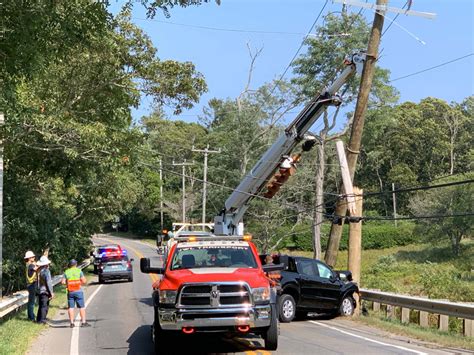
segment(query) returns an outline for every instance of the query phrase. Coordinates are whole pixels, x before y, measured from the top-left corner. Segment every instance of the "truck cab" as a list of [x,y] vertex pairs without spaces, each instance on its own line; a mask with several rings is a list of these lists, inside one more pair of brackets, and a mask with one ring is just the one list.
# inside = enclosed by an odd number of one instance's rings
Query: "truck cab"
[[[141,259],[141,271],[147,273],[156,273],[162,275],[161,279],[153,284],[154,323],[152,333],[157,353],[169,340],[169,335],[180,333],[184,335],[203,332],[219,332],[235,334],[251,333],[262,336],[265,342],[265,349],[276,350],[278,341],[278,325],[276,303],[276,292],[271,286],[259,259],[257,249],[248,236],[195,236],[187,235],[175,238],[177,242],[171,248],[163,268],[150,266],[150,259]],[[156,348],[159,342],[160,349]]]

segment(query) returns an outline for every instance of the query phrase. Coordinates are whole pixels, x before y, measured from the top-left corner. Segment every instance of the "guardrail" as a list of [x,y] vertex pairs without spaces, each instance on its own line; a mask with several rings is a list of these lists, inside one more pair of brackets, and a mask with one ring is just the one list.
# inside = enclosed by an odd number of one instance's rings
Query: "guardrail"
[[438,327],[440,330],[447,331],[449,327],[449,317],[455,317],[463,320],[463,333],[467,336],[474,337],[474,303],[458,303],[442,300],[434,300],[426,298],[395,294],[376,290],[360,289],[361,300],[372,302],[372,307],[374,311],[381,311],[381,305],[387,305],[386,310],[388,318],[396,318],[396,312],[395,307],[401,307],[400,315],[402,323],[410,323],[410,310],[419,311],[418,320],[419,325],[425,327],[429,327],[429,314],[435,314],[438,318]]
[[[0,319],[9,314],[19,309],[23,306],[28,303],[28,291],[23,290],[17,292],[10,296],[4,298],[2,302],[0,302]],[[63,275],[55,275],[52,280],[53,287],[58,285],[61,281]],[[90,265],[90,260],[86,260],[79,265],[78,264],[78,268],[83,269]]]

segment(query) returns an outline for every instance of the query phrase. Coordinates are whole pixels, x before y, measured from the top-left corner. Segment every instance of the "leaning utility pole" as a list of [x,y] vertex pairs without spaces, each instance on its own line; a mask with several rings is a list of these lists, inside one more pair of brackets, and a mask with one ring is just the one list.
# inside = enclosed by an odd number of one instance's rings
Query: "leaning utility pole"
[[[365,63],[363,68],[360,85],[349,142],[346,151],[350,175],[352,180],[354,179],[354,174],[360,147],[366,111],[374,73],[376,61],[378,56],[379,47],[384,20],[384,10],[377,10],[375,14],[374,20],[369,40]],[[325,260],[328,265],[332,266],[336,263],[343,226],[343,222],[339,224],[333,223],[331,229],[325,256]],[[342,216],[346,216],[347,207],[344,201],[339,201],[336,206],[335,215]],[[388,0],[377,0],[377,6],[386,6]]]
[[[358,156],[359,152],[368,100],[375,68],[384,20],[385,12],[392,12],[400,14],[411,15],[432,19],[436,16],[436,14],[395,8],[387,6],[388,0],[377,0],[376,4],[365,3],[354,0],[333,0],[334,2],[371,9],[375,11],[375,15],[370,37],[363,70],[361,80],[352,127],[350,140],[347,148],[348,162],[351,178],[353,181]],[[325,258],[327,264],[334,266],[336,262],[343,227],[343,223],[339,224],[333,223],[330,231]],[[344,201],[339,201],[334,212],[336,216],[345,216],[347,211],[346,206]]]
[[217,150],[209,150],[209,145],[207,145],[207,147],[203,150],[195,149],[193,146],[192,150],[193,152],[197,152],[204,153],[204,163],[203,182],[203,186],[202,207],[202,224],[206,223],[206,210],[207,188],[207,178],[208,158],[208,154],[211,153],[220,153],[221,151],[220,149],[216,151]]
[[164,221],[163,202],[163,178],[162,165],[162,161],[160,158],[159,163],[159,168],[160,186],[160,217],[161,229],[165,228],[164,227],[163,225]]
[[186,197],[185,180],[186,174],[185,170],[186,166],[189,166],[195,164],[193,163],[187,163],[185,158],[183,162],[184,163],[174,163],[174,160],[172,164],[174,166],[182,166],[182,223],[186,223]]
[[[360,285],[361,269],[361,260],[362,238],[362,221],[351,220],[349,226],[348,256],[348,268],[352,273],[353,280]],[[354,186],[355,205],[354,216],[362,216],[363,198],[363,190],[362,190]],[[354,293],[354,297],[357,304],[356,309],[356,315],[360,315],[360,299],[358,293]]]

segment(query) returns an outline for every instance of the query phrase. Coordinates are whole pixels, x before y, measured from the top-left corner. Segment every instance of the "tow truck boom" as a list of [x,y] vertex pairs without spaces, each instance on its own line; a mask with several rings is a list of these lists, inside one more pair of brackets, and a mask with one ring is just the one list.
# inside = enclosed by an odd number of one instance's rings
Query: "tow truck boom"
[[221,213],[214,218],[214,234],[219,235],[243,235],[242,217],[249,206],[249,202],[267,186],[268,182],[279,168],[289,168],[292,163],[289,153],[302,141],[309,138],[308,146],[303,145],[303,151],[309,150],[314,144],[315,137],[307,137],[306,135],[310,128],[326,109],[330,105],[337,106],[341,104],[341,99],[337,94],[338,90],[343,86],[356,71],[361,73],[365,59],[365,53],[356,53],[345,59],[344,63],[346,67],[333,83],[329,86],[318,96],[311,100],[286,129],[273,145],[269,148],[236,188],[225,202],[225,206]]

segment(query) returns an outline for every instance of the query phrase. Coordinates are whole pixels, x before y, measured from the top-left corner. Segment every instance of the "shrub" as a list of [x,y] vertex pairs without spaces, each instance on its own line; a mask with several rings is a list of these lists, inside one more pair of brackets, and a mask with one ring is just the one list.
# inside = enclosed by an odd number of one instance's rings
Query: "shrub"
[[[383,249],[398,246],[402,246],[422,242],[422,238],[415,232],[414,223],[407,223],[399,224],[397,228],[391,223],[364,223],[362,230],[362,249]],[[286,240],[283,246],[290,249],[305,250],[307,251],[312,250],[312,235],[311,226],[306,224],[294,228],[294,233]],[[330,224],[324,224],[322,227],[322,235],[321,242],[323,250],[326,247],[329,233],[330,233]],[[346,250],[348,246],[348,240],[349,228],[346,224],[344,227],[340,245],[340,250]],[[288,233],[289,226],[283,228],[278,232],[282,235]]]

